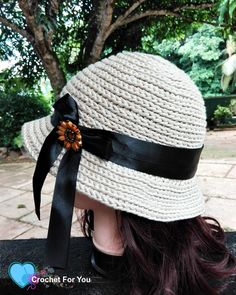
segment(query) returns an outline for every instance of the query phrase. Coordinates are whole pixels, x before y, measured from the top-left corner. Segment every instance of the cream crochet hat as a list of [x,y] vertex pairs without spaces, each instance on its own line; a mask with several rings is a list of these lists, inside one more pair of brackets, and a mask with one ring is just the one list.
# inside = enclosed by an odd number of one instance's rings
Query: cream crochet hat
[[[80,125],[93,128],[105,129],[128,135],[143,140],[167,146],[191,149],[202,148],[206,130],[206,113],[203,99],[199,91],[188,75],[167,60],[155,55],[135,52],[124,52],[108,57],[87,67],[72,78],[63,89],[61,96],[68,93],[75,99],[79,108]],[[132,213],[149,219],[166,222],[191,218],[204,213],[204,200],[196,176],[186,180],[178,180],[155,176],[127,168],[102,159],[82,149],[82,155],[77,178],[76,189],[94,199],[113,208]],[[50,116],[23,124],[22,130],[23,140],[26,148],[36,161],[45,138],[54,128],[50,121]],[[56,176],[59,164],[65,150],[64,148],[49,172]]]

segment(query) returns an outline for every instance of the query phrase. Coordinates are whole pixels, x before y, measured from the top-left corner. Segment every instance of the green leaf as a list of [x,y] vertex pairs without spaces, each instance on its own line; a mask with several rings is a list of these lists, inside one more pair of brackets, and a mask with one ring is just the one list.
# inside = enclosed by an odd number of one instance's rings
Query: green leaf
[[220,2],[219,11],[219,23],[223,23],[225,21],[225,17],[229,10],[229,0],[224,0]]
[[235,12],[236,8],[236,1],[235,0],[231,0],[229,6],[229,15],[232,20],[233,18],[233,16]]

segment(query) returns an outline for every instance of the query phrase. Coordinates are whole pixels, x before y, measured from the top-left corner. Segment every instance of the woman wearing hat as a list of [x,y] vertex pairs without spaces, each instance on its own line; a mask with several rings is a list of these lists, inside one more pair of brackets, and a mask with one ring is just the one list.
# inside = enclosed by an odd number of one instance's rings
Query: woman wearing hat
[[48,172],[56,176],[56,180],[46,250],[46,263],[52,266],[62,268],[66,266],[73,206],[84,209],[83,227],[85,232],[91,235],[93,242],[92,265],[102,275],[111,277],[118,273],[123,274],[131,283],[130,294],[158,294],[165,295],[176,294],[180,295],[193,294],[218,294],[224,280],[236,274],[235,260],[225,247],[223,230],[215,220],[201,216],[204,212],[204,199],[195,174],[204,142],[206,130],[206,116],[204,102],[199,91],[190,78],[181,70],[166,60],[158,56],[135,52],[122,52],[87,67],[71,79],[63,89],[60,97],[54,105],[54,113],[49,116],[24,124],[22,131],[25,147],[37,161],[36,169],[33,178],[34,196],[36,213],[40,218],[40,193],[45,178]]

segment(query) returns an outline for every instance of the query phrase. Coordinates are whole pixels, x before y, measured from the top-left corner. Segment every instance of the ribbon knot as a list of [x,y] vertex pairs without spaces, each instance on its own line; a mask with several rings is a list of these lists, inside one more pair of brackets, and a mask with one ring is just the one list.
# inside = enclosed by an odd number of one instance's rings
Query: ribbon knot
[[[49,227],[46,248],[46,255],[45,264],[63,269],[67,263],[68,252],[69,248],[70,234],[73,212],[75,194],[76,190],[76,180],[81,157],[81,137],[77,127],[79,123],[78,108],[76,103],[70,95],[66,94],[53,105],[55,110],[51,120],[54,128],[45,140],[40,152],[37,162],[33,178],[33,188],[36,214],[40,220],[40,214],[41,192],[43,184],[48,173],[61,152],[63,147],[62,142],[67,150],[62,159],[58,168],[56,179],[51,211]],[[73,132],[74,140],[69,138],[69,131]]]
[[48,173],[61,152],[64,146],[66,150],[60,162],[57,172],[52,204],[49,227],[46,246],[46,258],[45,263],[51,267],[65,268],[67,264],[70,238],[70,234],[76,188],[77,176],[83,149],[94,155],[103,159],[108,160],[121,166],[152,175],[174,179],[188,179],[194,176],[203,146],[198,149],[189,149],[166,146],[137,139],[133,137],[107,130],[91,128],[79,125],[79,116],[77,102],[67,93],[54,104],[54,113],[51,117],[51,122],[54,127],[45,140],[39,154],[33,178],[33,187],[35,207],[35,212],[40,220],[40,214],[41,192],[43,184]]

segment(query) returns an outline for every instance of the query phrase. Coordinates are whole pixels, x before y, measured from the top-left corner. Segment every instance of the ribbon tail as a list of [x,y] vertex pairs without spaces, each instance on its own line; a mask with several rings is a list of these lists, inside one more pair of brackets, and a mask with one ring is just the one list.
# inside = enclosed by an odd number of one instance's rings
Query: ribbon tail
[[58,170],[52,204],[49,227],[47,240],[46,245],[46,253],[45,262],[47,266],[64,269],[66,267],[68,260],[68,254],[69,248],[71,227],[73,214],[74,203],[76,188],[76,183],[78,170],[81,158],[81,154],[82,150],[81,149],[75,153],[71,150],[67,151],[63,157],[60,163]]
[[35,207],[35,212],[39,220],[40,220],[40,214],[41,194],[41,190],[47,175],[54,162],[57,158],[62,148],[58,143],[56,140],[57,136],[56,132],[56,128],[54,128],[45,140],[43,145],[40,151],[37,162],[33,177],[33,191]]

